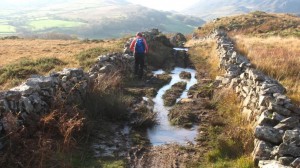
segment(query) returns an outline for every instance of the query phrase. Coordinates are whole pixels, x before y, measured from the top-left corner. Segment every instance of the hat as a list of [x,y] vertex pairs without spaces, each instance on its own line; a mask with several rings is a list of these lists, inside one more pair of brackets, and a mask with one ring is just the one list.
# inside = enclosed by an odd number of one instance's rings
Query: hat
[[137,32],[136,35],[137,36],[138,36],[142,37],[142,33],[141,32]]

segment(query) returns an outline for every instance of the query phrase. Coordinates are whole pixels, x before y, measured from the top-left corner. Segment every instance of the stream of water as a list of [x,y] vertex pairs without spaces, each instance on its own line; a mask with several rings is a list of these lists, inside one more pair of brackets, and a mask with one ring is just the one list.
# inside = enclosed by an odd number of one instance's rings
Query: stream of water
[[[175,68],[171,73],[172,79],[169,84],[166,85],[159,90],[157,96],[153,99],[154,105],[154,112],[157,112],[157,115],[159,124],[153,128],[148,130],[148,136],[152,145],[157,146],[155,145],[160,145],[172,143],[184,144],[188,142],[194,142],[197,135],[197,127],[194,126],[193,128],[189,129],[182,128],[171,125],[169,121],[168,116],[169,110],[173,107],[168,107],[164,106],[163,98],[162,97],[167,90],[171,88],[171,86],[178,82],[183,81],[187,82],[186,90],[182,94],[180,98],[187,98],[187,94],[190,87],[197,83],[197,79],[195,78],[196,72],[195,70],[187,68]],[[191,79],[188,80],[179,78],[179,74],[183,71],[190,72],[191,74]],[[154,72],[154,74],[160,74],[164,73],[163,69]]]

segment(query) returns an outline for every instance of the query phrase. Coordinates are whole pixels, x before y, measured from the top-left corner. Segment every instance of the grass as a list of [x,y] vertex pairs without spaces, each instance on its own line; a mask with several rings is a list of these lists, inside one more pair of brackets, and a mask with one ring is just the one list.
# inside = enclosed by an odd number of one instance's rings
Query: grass
[[56,58],[43,58],[36,60],[30,60],[26,58],[22,59],[18,62],[13,64],[7,65],[0,69],[0,84],[3,84],[9,81],[17,81],[28,78],[30,75],[35,74],[42,74],[51,70],[59,66],[65,65],[66,63]]
[[246,55],[256,67],[262,71],[266,74],[280,81],[287,89],[287,95],[296,103],[300,106],[300,82],[299,84],[300,76],[300,57],[299,59],[300,51],[300,39],[293,37],[286,38],[276,37],[271,37],[265,38],[242,36],[235,36],[236,44],[237,49],[242,53]]
[[73,21],[57,20],[48,19],[44,20],[39,20],[31,21],[28,25],[31,29],[31,30],[35,31],[39,31],[54,28],[58,28],[56,27],[62,28],[66,28],[79,27],[85,25],[85,23]]
[[89,92],[84,104],[84,107],[88,110],[87,116],[92,120],[98,119],[110,121],[123,121],[128,119],[128,113],[126,101],[128,97],[125,97],[120,89],[123,80],[121,74],[118,72],[112,73],[97,78],[97,82],[95,82],[93,86]]
[[168,116],[170,121],[172,125],[180,126],[186,128],[190,128],[194,125],[193,124],[197,122],[198,120],[197,116],[198,114],[193,111],[193,106],[196,106],[193,104],[189,104],[189,106],[180,104],[177,104],[169,111]]
[[[82,66],[86,71],[90,65],[96,61],[97,56],[108,53],[122,51],[123,45],[125,39],[106,41],[90,41],[86,42],[82,41],[74,40],[69,41],[65,40],[38,40],[14,39],[16,40],[7,39],[5,40],[0,40],[0,77],[1,75],[0,81],[1,85],[0,90],[4,90],[17,85],[29,76],[33,74],[45,74],[53,69],[60,70],[64,68],[72,68]],[[6,59],[8,55],[10,59]]]
[[209,128],[208,131],[209,146],[212,147],[210,151],[205,154],[205,160],[203,164],[207,167],[227,167],[229,168],[234,167],[238,168],[241,167],[250,168],[254,168],[254,164],[250,156],[251,153],[254,147],[253,144],[254,138],[252,134],[252,130],[250,124],[246,122],[240,111],[239,101],[236,94],[232,90],[224,89],[215,94],[212,102],[216,107],[218,115],[216,115]]
[[191,47],[189,53],[190,53],[190,57],[189,57],[191,61],[194,65],[198,73],[206,73],[201,71],[204,69],[209,71],[210,78],[213,79],[219,74],[221,73],[219,67],[219,60],[217,54],[215,41],[211,40],[202,41],[196,40],[189,40],[186,45],[187,47]]
[[[200,141],[207,142],[208,148],[201,160],[190,165],[193,167],[213,167],[222,168],[226,167],[230,168],[233,167],[240,168],[238,167],[254,168],[254,166],[250,155],[253,149],[253,140],[252,129],[249,123],[246,122],[240,111],[240,102],[233,90],[226,89],[218,90],[215,89],[209,106],[215,109],[216,113],[210,121],[208,127],[204,127],[202,131],[207,132],[207,136],[198,137]],[[199,74],[209,72],[210,78],[215,78],[216,76],[225,73],[218,68],[219,60],[217,55],[215,42],[210,40],[191,40],[186,44],[190,47],[190,57],[191,61],[195,66]],[[198,92],[207,94],[211,94],[211,85],[207,84],[199,88]]]
[[[6,40],[0,40],[0,60],[1,58],[0,66],[2,66],[13,63],[24,57],[35,60],[44,57],[55,57],[59,59],[63,60],[68,63],[68,67],[78,67],[80,63],[76,60],[76,56],[81,52],[94,48],[107,48],[109,52],[113,52],[122,51],[123,46],[125,39],[113,40],[98,41],[92,40],[87,41],[73,40],[56,40],[28,39],[24,39],[12,40],[8,39]],[[5,59],[8,55],[10,59]]]
[[[99,47],[91,48],[87,50],[85,50],[77,54],[76,55],[75,57],[78,62],[79,62],[80,66],[87,68],[90,68],[91,65],[95,63],[96,58],[101,55],[116,52],[122,52],[123,50],[123,46],[126,40],[125,38],[118,40],[111,45],[103,45]],[[99,42],[98,40],[97,43]]]
[[16,28],[15,27],[10,25],[7,25],[3,24],[5,25],[0,25],[0,33],[15,33],[16,32]]
[[91,153],[87,151],[88,152],[81,152],[81,154],[75,154],[72,156],[70,156],[71,167],[76,168],[83,168],[81,167],[88,168],[100,167],[103,168],[121,168],[125,167],[125,162],[123,159],[117,158],[99,158],[95,159]]

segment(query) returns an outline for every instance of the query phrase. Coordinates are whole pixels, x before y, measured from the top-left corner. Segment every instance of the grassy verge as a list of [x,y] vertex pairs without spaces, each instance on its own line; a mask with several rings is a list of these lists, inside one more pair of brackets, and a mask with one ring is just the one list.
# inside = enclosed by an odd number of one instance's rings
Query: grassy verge
[[253,162],[250,156],[253,149],[253,141],[254,141],[251,128],[249,124],[245,120],[240,111],[239,101],[235,93],[232,90],[224,89],[216,93],[213,98],[212,103],[216,105],[217,114],[210,124],[208,131],[209,146],[212,147],[210,151],[205,154],[205,160],[207,167],[226,167],[245,168],[249,168],[254,167]]
[[[250,168],[254,167],[252,160],[250,155],[253,149],[253,137],[251,127],[244,119],[240,111],[240,102],[235,93],[231,90],[226,89],[218,90],[214,89],[212,98],[209,103],[211,108],[215,108],[215,113],[210,115],[212,117],[207,119],[205,126],[200,127],[200,131],[205,133],[206,135],[200,134],[198,140],[207,145],[207,148],[199,161],[191,163],[190,167],[209,167],[222,168],[226,167],[231,168]],[[209,71],[211,78],[224,73],[218,69],[218,60],[215,43],[212,41],[191,41],[187,44],[191,47],[191,60],[194,64],[199,74]],[[208,86],[199,87],[200,96],[201,98],[201,93],[212,95],[210,84],[206,85]]]
[[280,81],[287,89],[287,94],[296,104],[300,105],[300,68],[300,57],[299,59],[300,51],[300,39],[291,37],[289,38],[272,37],[266,38],[251,37],[243,36],[237,36],[235,37],[237,49],[242,53],[247,56],[256,67],[261,70],[266,74]]
[[164,105],[169,106],[170,106],[174,105],[176,101],[184,90],[185,90],[186,86],[187,83],[185,82],[177,82],[179,83],[175,83],[170,89],[166,91],[164,95],[163,94]]

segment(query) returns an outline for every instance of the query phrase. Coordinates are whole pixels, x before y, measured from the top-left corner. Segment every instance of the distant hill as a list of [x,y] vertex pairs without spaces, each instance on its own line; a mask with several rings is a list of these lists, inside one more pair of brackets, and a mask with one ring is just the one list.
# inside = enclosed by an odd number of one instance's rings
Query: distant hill
[[206,20],[210,20],[219,17],[246,13],[254,11],[262,11],[276,13],[283,13],[300,14],[300,0],[199,0],[199,1],[183,11],[183,13],[188,14],[195,15],[203,18]]
[[261,12],[255,11],[257,12],[252,12],[248,14],[244,14],[235,16],[225,17],[219,18],[207,23],[197,30],[193,35],[199,37],[208,35],[212,31],[217,28],[222,28],[226,30],[230,33],[239,34],[259,36],[268,36],[272,35],[285,36],[291,36],[300,37],[300,17],[295,15],[287,14],[272,14]]
[[[162,31],[168,33],[176,32],[189,33],[193,31],[197,26],[201,25],[205,22],[198,17],[190,16],[186,16],[169,12],[160,11],[132,4],[124,0],[88,0],[84,1],[78,0],[57,0],[49,2],[45,0],[31,0],[20,3],[22,4],[13,3],[13,1],[4,0],[0,8],[0,36],[9,35],[20,35],[25,34],[27,35],[54,32],[72,35],[77,35],[83,38],[108,38],[117,37],[153,28],[158,28]],[[31,5],[29,1],[34,1]]]

